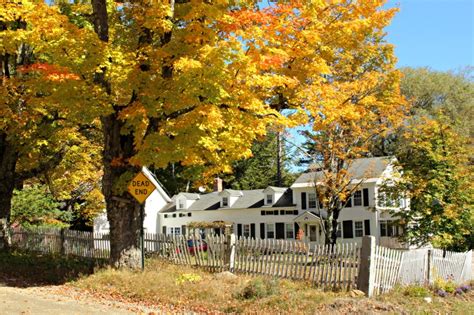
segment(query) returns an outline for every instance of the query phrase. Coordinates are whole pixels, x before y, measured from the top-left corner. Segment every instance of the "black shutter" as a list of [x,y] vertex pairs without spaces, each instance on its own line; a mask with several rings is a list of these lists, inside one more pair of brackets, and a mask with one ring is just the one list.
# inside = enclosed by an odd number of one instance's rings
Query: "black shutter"
[[166,226],[162,226],[162,233],[166,235],[167,227]]
[[276,223],[276,239],[283,239],[285,238],[284,227],[284,223]]
[[365,220],[364,223],[365,231],[365,235],[370,235],[370,220]]
[[250,226],[250,234],[251,238],[255,239],[256,238],[255,231],[256,233],[255,228],[255,223],[251,223]]
[[366,188],[364,188],[363,191],[363,206],[369,206],[369,190]]
[[352,207],[352,196],[350,196],[347,202],[346,207]]
[[345,220],[347,221],[343,221],[343,238],[353,238],[353,221],[351,220]]
[[265,239],[265,223],[260,223],[260,237],[261,239]]
[[242,224],[237,224],[237,237],[241,237],[242,235]]
[[296,240],[299,232],[300,227],[299,229],[299,224],[295,222],[294,225],[294,231],[295,235],[294,233],[294,237]]
[[306,193],[307,192],[302,192],[301,195],[301,205],[302,209],[307,209]]
[[181,227],[181,231],[182,235],[186,235],[186,225],[182,225]]

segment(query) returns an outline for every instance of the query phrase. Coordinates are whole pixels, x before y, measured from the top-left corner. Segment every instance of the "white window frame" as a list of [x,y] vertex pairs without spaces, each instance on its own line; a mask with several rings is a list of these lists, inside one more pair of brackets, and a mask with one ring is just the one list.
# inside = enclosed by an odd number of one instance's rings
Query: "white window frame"
[[[295,234],[294,223],[285,223],[285,239],[295,239]],[[292,234],[291,238],[290,236],[289,238],[288,234],[290,231]]]
[[272,205],[273,203],[273,194],[266,194],[266,205]]
[[353,206],[362,206],[363,202],[362,197],[362,191],[360,190],[358,190],[354,192],[353,199]]
[[[308,209],[316,209],[317,205],[317,198],[316,193],[308,193]],[[312,206],[312,203],[314,203],[314,206]]]
[[222,196],[222,207],[229,207],[229,197],[224,196],[223,198]]
[[186,207],[186,200],[181,198],[179,199],[178,200],[177,207],[178,211],[180,209],[185,209]]
[[[266,223],[265,226],[265,234],[267,239],[275,239],[275,224],[273,223]],[[269,228],[269,227],[271,227],[271,232]],[[271,235],[271,237],[269,233],[273,233]]]
[[175,236],[181,235],[181,227],[170,227],[169,229],[170,233],[168,234]]
[[245,237],[249,238],[251,235],[251,229],[250,224],[242,224],[242,236]]
[[[354,233],[355,237],[362,237],[364,234],[364,225],[363,221],[354,221]],[[361,235],[358,235],[359,234]]]

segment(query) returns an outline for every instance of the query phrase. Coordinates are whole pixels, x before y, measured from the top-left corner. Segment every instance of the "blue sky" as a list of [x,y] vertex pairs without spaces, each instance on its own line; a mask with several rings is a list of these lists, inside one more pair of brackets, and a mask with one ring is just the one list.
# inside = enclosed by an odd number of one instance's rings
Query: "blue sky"
[[408,66],[412,67],[427,66],[433,69],[442,71],[455,70],[468,65],[474,65],[474,0],[389,0],[386,7],[398,6],[400,10],[393,20],[391,25],[386,29],[388,42],[395,44],[395,53],[398,58],[398,66]]

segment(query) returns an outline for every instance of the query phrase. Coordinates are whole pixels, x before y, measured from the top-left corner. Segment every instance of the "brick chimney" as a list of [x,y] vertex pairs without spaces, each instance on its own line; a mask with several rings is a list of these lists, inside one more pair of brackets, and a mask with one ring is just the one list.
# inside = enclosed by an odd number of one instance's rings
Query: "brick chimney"
[[223,189],[223,183],[222,179],[221,179],[218,177],[217,176],[214,180],[214,192],[221,192]]

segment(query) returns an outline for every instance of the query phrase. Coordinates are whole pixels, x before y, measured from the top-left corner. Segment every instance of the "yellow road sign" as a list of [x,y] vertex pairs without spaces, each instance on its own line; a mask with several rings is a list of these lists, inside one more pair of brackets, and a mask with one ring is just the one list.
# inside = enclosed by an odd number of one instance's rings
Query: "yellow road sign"
[[141,204],[145,202],[145,201],[156,188],[154,184],[142,173],[144,172],[140,172],[134,177],[128,186],[128,190],[131,195],[134,196],[137,201]]

